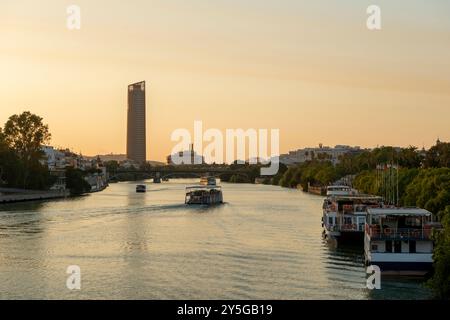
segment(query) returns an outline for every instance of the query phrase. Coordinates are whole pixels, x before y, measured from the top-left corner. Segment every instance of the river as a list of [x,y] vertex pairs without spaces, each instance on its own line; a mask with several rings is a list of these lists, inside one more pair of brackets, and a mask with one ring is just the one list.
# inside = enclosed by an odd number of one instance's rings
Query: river
[[[225,205],[210,208],[188,207],[184,205],[184,187],[195,180],[175,180],[161,184],[148,183],[148,193],[135,194],[135,183],[117,183],[102,192],[82,197],[55,201],[0,205],[0,299],[427,299],[430,294],[419,281],[412,279],[382,279],[382,289],[372,291],[366,288],[366,278],[362,248],[338,248],[323,241],[321,235],[321,209],[323,198],[298,191],[272,186],[241,184],[223,184]],[[67,269],[71,264],[81,268],[81,290],[70,290],[66,287]]]

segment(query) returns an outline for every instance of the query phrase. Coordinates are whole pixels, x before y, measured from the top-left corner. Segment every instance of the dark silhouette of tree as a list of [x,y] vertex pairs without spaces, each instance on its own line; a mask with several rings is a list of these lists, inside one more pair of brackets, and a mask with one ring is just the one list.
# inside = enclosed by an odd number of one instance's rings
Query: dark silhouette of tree
[[450,143],[442,142],[438,140],[435,146],[431,147],[426,153],[424,161],[424,167],[431,168],[446,167],[450,167]]
[[46,167],[39,162],[43,157],[43,153],[41,150],[42,145],[49,142],[50,138],[50,134],[47,125],[43,124],[42,118],[29,112],[24,112],[19,115],[14,115],[9,118],[0,134],[0,169],[2,173],[2,179],[8,186],[13,187],[36,189],[47,189],[52,180]]

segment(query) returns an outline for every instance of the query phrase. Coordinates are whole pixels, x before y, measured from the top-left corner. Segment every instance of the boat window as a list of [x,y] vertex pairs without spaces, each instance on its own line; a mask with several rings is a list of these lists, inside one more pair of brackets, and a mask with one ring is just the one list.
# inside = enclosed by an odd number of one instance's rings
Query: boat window
[[329,224],[334,224],[333,221],[334,220],[333,217],[329,217]]
[[415,240],[411,240],[410,242],[409,240],[409,252],[412,253],[416,253],[416,242]]
[[350,217],[345,217],[344,219],[344,223],[347,224],[352,224],[352,218]]
[[378,251],[378,245],[372,245],[371,251],[376,252]]
[[385,246],[386,247],[385,250],[386,252],[391,253],[392,253],[392,242],[391,240],[387,240]]

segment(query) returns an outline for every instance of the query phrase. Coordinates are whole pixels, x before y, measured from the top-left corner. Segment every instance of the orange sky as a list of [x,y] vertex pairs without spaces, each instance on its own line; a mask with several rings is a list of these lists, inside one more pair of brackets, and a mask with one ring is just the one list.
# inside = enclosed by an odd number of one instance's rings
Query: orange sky
[[[215,0],[108,1],[2,0],[0,7],[0,124],[4,123],[10,115],[28,110],[41,115],[50,126],[53,145],[67,147],[87,155],[125,152],[127,85],[144,79],[147,83],[148,159],[163,160],[176,143],[170,141],[171,132],[178,128],[192,129],[194,120],[202,120],[206,128],[280,128],[281,152],[307,146],[345,144],[365,146],[388,145],[430,147],[439,136],[443,140],[450,140],[450,40],[449,1],[439,0],[423,2],[418,0],[376,1],[382,9],[382,30],[373,32],[366,29],[366,7],[374,1],[342,0],[295,1]],[[82,26],[80,31],[69,31],[66,27],[66,6],[77,3],[82,9]]]

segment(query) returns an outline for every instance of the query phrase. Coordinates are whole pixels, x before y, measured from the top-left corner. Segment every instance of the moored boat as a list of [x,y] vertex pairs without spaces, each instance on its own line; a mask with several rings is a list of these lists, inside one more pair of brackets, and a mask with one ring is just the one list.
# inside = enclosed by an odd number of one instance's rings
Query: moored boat
[[364,227],[368,208],[380,208],[382,205],[382,197],[360,194],[355,195],[353,189],[348,189],[349,193],[347,195],[343,194],[329,196],[324,200],[323,209],[323,223],[324,233],[326,237],[338,240],[341,243],[362,244],[364,239]]
[[383,274],[407,275],[411,276],[415,275],[422,276],[427,274],[432,269],[433,257],[433,241],[431,236],[434,229],[441,229],[442,227],[439,223],[433,222],[433,217],[432,213],[426,210],[418,208],[369,208],[365,226],[364,246],[366,265],[377,265]]

